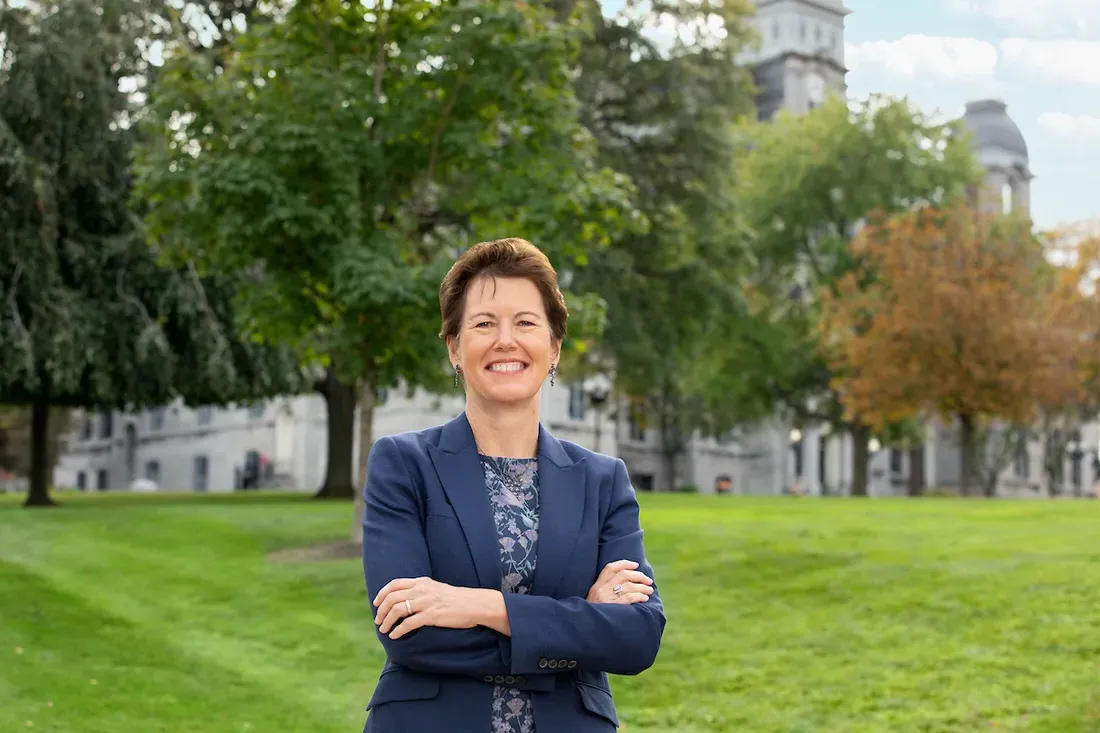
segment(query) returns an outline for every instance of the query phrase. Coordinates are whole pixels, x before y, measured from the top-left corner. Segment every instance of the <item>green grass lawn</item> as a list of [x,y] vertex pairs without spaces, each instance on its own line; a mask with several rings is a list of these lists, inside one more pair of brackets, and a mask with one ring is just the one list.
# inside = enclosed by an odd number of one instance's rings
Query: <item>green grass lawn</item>
[[[1037,733],[1100,731],[1100,502],[1026,502],[750,499],[690,496],[646,496],[642,507],[647,543],[670,618],[657,666],[637,678],[612,679],[625,730],[649,733],[850,733],[1014,731]],[[61,510],[26,511],[0,498],[0,733],[29,730],[63,733],[345,733],[361,730],[365,707],[382,662],[356,559],[302,563],[271,559],[271,551],[342,539],[350,525],[350,506],[275,495],[239,497],[106,496],[70,498]]]

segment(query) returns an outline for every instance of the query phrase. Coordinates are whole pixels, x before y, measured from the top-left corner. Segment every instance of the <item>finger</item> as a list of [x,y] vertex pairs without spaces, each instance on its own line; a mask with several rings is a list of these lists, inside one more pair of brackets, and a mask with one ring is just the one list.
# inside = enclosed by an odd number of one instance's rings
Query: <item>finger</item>
[[386,584],[379,592],[373,601],[373,605],[377,607],[382,603],[387,595],[397,590],[406,590],[412,587],[417,579],[403,578],[397,578]]
[[626,582],[611,587],[609,596],[617,603],[630,603],[630,601],[624,601],[623,598],[635,597],[639,595],[643,595],[647,597],[654,592],[650,586],[639,583]]
[[622,570],[617,573],[615,580],[619,583],[625,583],[629,582],[642,584],[653,585],[653,580],[640,571],[634,570]]
[[606,580],[612,577],[617,573],[623,570],[632,570],[638,567],[638,563],[628,560],[618,560],[606,564],[600,574],[598,580]]
[[403,623],[395,629],[389,635],[391,639],[398,639],[414,630],[423,626],[429,625],[429,614],[422,612],[415,612],[412,616],[406,617]]
[[387,614],[383,622],[378,629],[384,634],[388,633],[404,619],[408,619],[417,614],[418,610],[414,605],[413,610],[413,614],[409,614],[403,602],[394,606]]
[[403,616],[409,615],[404,603],[405,600],[412,600],[413,593],[412,589],[396,591],[388,595],[379,608],[376,615],[376,621],[380,626],[388,620],[391,626]]
[[639,583],[628,582],[628,583],[623,584],[624,595],[633,593],[635,594],[640,593],[649,596],[655,591],[651,586]]
[[649,596],[642,593],[625,593],[620,597],[626,600],[622,601],[627,604],[643,603],[648,602]]

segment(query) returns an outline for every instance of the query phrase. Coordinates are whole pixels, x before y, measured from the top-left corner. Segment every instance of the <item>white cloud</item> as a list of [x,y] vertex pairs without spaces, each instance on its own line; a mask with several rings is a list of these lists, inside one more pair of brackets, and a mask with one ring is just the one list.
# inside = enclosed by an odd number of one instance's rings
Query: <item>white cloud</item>
[[1070,40],[1038,40],[1027,38],[1006,38],[997,45],[974,38],[908,35],[893,41],[871,41],[846,45],[846,59],[853,72],[885,72],[893,76],[916,80],[988,85],[995,80],[999,67],[1047,82],[1080,86],[1100,86],[1100,41]]
[[1005,63],[1017,70],[1056,83],[1100,86],[1100,41],[1044,41],[1021,38],[1010,38],[1001,41],[1000,46]]
[[1084,141],[1100,141],[1100,116],[1084,115],[1076,115],[1059,112],[1048,112],[1040,115],[1038,120],[1041,127],[1054,134],[1077,143]]
[[872,41],[846,45],[846,62],[853,71],[882,69],[896,75],[912,79],[933,77],[937,79],[959,81],[987,80],[992,78],[996,70],[998,56],[996,48],[988,42],[966,37],[941,37],[922,35],[907,35],[895,41]]
[[985,16],[1010,27],[1026,30],[1030,34],[1057,34],[1072,33],[1092,35],[1100,30],[1100,0],[944,0],[944,4],[950,9],[964,14]]

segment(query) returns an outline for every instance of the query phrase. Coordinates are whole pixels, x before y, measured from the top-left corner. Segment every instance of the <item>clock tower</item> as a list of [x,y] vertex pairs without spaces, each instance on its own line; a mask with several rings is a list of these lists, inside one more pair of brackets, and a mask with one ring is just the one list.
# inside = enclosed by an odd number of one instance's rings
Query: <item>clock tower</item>
[[846,94],[844,54],[844,19],[851,12],[844,7],[842,0],[758,0],[756,13],[752,21],[759,38],[759,45],[742,53],[738,62],[751,68],[758,91],[757,108],[760,119],[768,120],[781,108],[787,108],[797,113],[803,113],[821,104],[830,92]]

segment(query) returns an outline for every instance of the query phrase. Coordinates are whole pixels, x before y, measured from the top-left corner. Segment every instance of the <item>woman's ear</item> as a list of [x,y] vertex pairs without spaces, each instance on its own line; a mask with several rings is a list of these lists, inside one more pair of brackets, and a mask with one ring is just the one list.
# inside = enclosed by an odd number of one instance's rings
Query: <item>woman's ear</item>
[[447,336],[445,341],[447,346],[449,358],[453,367],[455,365],[459,363],[458,345],[458,338],[454,336]]
[[551,363],[556,365],[560,362],[562,342],[560,340],[554,339],[551,346]]

